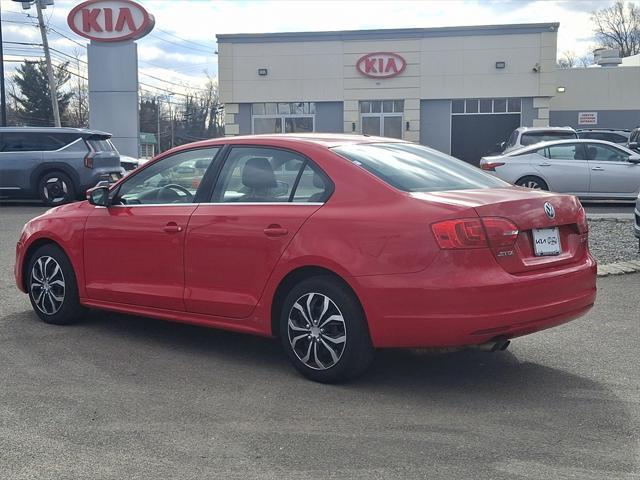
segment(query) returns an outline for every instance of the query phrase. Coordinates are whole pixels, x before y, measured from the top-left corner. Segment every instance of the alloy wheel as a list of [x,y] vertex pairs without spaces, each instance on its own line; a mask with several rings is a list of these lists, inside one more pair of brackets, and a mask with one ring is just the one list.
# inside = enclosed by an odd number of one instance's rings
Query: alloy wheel
[[521,186],[532,189],[538,189],[538,190],[542,189],[539,183],[533,180],[529,180],[521,183]]
[[64,179],[54,176],[47,179],[43,187],[43,194],[46,200],[52,203],[58,203],[64,201],[68,194],[69,189]]
[[315,370],[326,370],[337,364],[342,356],[346,345],[346,326],[342,313],[335,303],[326,295],[318,293],[307,293],[299,298],[293,305],[288,315],[288,337],[291,348],[299,360],[306,366]]
[[31,271],[30,286],[30,293],[37,308],[43,313],[47,315],[54,315],[59,311],[63,304],[65,296],[65,281],[61,266],[55,259],[49,256],[41,256],[34,264]]

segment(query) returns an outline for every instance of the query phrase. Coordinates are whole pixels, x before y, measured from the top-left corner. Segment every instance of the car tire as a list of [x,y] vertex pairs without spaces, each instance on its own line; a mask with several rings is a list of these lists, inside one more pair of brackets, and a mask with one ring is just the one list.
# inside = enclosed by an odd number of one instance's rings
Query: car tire
[[38,192],[41,199],[44,203],[50,206],[56,206],[71,202],[76,200],[76,196],[74,184],[68,175],[59,171],[54,171],[43,174],[38,183]]
[[364,372],[373,360],[374,352],[363,310],[351,290],[341,282],[330,276],[316,276],[305,280],[295,285],[287,295],[280,314],[279,331],[282,345],[292,363],[297,370],[309,379],[324,383],[335,383],[354,378]]
[[75,323],[81,319],[85,309],[80,305],[76,277],[72,266],[66,255],[57,245],[47,244],[37,249],[30,258],[26,274],[28,294],[33,308],[37,315],[46,323],[58,325],[67,325]]
[[538,177],[534,176],[526,176],[516,181],[515,185],[527,188],[533,189],[544,190],[548,191],[549,188],[545,181]]

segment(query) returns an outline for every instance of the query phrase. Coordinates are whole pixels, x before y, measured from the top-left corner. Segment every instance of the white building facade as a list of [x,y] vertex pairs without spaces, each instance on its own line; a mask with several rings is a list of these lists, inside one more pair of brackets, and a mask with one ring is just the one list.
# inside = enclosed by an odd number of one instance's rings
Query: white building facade
[[[257,133],[324,132],[361,133],[401,138],[425,144],[473,163],[503,140],[518,126],[548,126],[552,117],[551,109],[557,90],[556,56],[558,23],[356,31],[218,35],[220,97],[226,108],[226,135],[237,135]],[[571,96],[571,85],[565,87],[565,100]],[[559,112],[575,107],[559,103]]]

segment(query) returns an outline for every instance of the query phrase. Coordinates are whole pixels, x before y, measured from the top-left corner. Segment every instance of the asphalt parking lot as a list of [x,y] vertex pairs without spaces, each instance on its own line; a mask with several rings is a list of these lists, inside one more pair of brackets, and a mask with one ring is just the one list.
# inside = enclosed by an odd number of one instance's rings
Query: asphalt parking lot
[[640,274],[600,278],[597,305],[586,317],[554,329],[515,340],[507,352],[494,354],[472,351],[436,355],[427,352],[381,351],[368,375],[353,383],[336,386],[317,385],[300,377],[288,364],[276,341],[158,321],[94,312],[78,326],[58,327],[41,323],[13,282],[14,246],[23,222],[45,210],[40,206],[6,205],[0,208],[0,478],[125,478],[129,479],[276,478],[581,479],[640,479],[640,305]]

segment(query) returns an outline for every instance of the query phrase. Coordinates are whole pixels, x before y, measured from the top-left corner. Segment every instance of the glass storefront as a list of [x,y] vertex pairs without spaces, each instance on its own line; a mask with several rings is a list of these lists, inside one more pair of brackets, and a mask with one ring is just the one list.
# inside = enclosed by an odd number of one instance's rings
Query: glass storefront
[[268,102],[266,103],[256,103],[252,104],[252,133],[257,134],[286,133],[309,133],[315,130],[315,102],[304,102],[282,103]]
[[372,100],[370,101],[360,101],[360,111],[361,117],[362,133],[366,135],[379,136],[402,139],[403,129],[404,100]]

